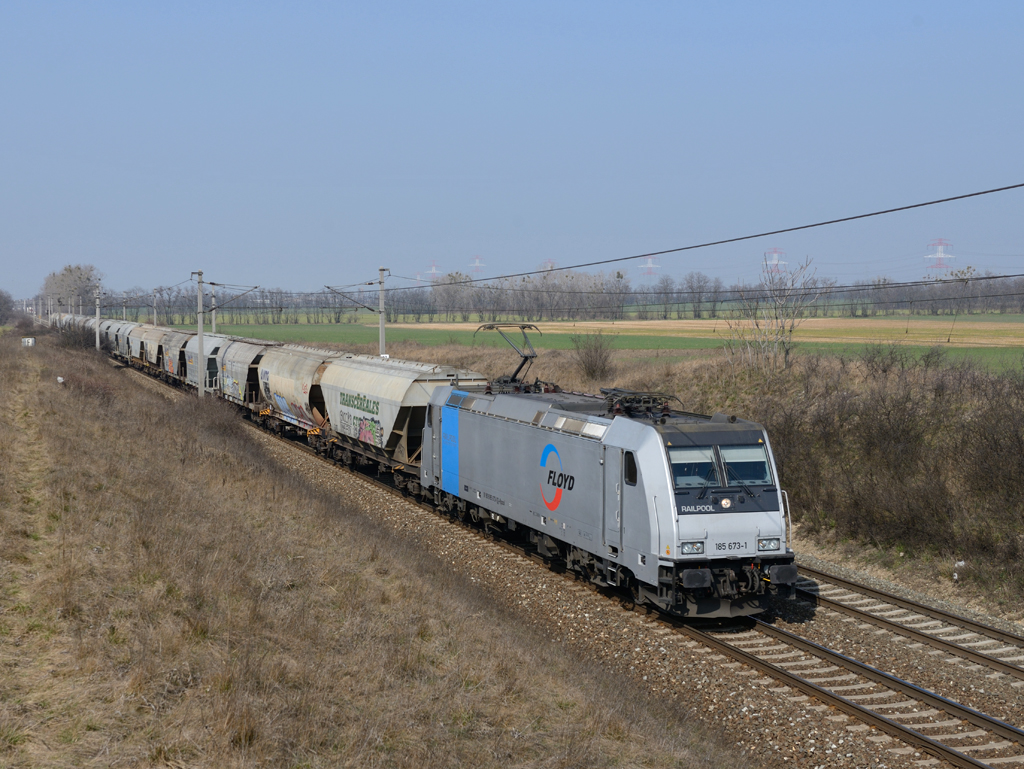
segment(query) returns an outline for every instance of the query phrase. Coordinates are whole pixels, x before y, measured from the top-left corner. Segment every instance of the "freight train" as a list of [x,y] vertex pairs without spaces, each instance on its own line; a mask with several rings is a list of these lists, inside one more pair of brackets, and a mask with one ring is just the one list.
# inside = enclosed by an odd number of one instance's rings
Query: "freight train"
[[685,412],[671,396],[616,389],[602,390],[600,395],[564,392],[555,384],[527,381],[522,371],[535,355],[523,328],[522,363],[514,374],[493,381],[478,373],[450,367],[210,334],[204,334],[204,360],[199,359],[196,333],[78,315],[54,315],[51,324],[95,333],[97,321],[103,349],[127,364],[185,388],[203,388],[236,405],[257,425],[305,441],[321,454],[355,469],[387,477],[393,486],[447,513],[521,542],[598,585],[622,588],[636,601],[685,618],[739,617],[764,611],[770,594],[790,596],[797,577],[786,496],[780,485],[769,438],[761,425],[725,414],[703,415]]

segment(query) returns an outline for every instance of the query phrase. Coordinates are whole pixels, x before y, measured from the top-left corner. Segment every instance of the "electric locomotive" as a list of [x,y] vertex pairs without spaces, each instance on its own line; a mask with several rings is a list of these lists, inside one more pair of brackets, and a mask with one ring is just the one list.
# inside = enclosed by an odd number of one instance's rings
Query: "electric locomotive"
[[770,443],[762,425],[721,414],[706,416],[680,411],[666,395],[607,389],[599,396],[562,392],[549,384],[495,390],[494,386],[434,391],[424,431],[421,486],[432,490],[439,508],[472,510],[509,530],[523,529],[540,554],[561,560],[597,584],[625,587],[635,599],[684,617],[735,617],[761,612],[770,593],[790,594],[797,575]]

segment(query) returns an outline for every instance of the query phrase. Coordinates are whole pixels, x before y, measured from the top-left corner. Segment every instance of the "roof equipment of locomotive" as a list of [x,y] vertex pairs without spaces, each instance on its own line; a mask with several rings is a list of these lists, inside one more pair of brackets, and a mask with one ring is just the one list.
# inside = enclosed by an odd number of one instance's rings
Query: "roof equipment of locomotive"
[[[482,330],[496,330],[499,334],[515,351],[521,358],[519,365],[512,374],[495,379],[495,383],[500,385],[509,384],[513,385],[522,383],[525,379],[533,360],[537,357],[537,353],[532,344],[526,332],[530,330],[542,335],[542,333],[538,327],[532,324],[522,323],[489,323],[480,325],[474,333],[474,337]],[[518,342],[506,333],[504,329],[518,329],[522,336],[522,342]]]

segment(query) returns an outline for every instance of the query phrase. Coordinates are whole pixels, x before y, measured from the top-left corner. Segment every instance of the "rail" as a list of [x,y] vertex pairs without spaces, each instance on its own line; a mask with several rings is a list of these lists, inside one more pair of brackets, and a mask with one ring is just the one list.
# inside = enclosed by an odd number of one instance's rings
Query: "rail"
[[953,613],[860,584],[825,572],[801,565],[799,571],[813,578],[826,581],[854,592],[858,592],[896,606],[928,615],[1005,642],[1024,645],[1024,636],[1001,630]]

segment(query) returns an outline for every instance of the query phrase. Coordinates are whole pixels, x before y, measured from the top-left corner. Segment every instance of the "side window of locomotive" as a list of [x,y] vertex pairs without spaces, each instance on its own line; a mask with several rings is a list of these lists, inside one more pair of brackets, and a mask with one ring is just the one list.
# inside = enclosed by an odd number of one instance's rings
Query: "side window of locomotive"
[[715,487],[720,486],[718,469],[712,447],[669,447],[668,450],[675,488],[692,488]]
[[627,485],[635,486],[637,483],[637,477],[638,477],[636,461],[633,452],[625,452],[624,459],[624,480]]
[[721,455],[726,468],[727,482],[728,486],[755,485],[766,485],[772,483],[769,464],[765,446],[761,444],[742,446],[720,446]]

